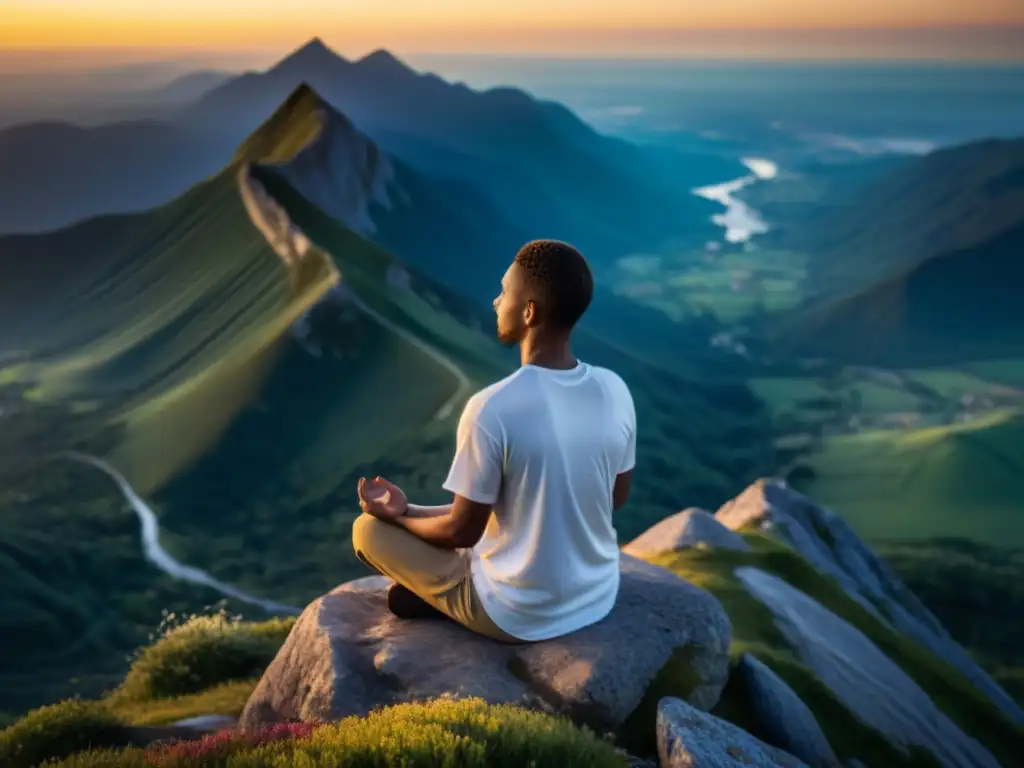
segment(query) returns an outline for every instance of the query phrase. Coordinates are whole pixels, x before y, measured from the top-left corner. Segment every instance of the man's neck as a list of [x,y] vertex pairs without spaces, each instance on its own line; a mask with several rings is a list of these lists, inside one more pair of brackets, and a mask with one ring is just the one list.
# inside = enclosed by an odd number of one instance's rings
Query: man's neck
[[520,343],[521,365],[528,365],[559,370],[569,370],[576,367],[578,362],[571,350],[570,338],[567,334],[556,337],[533,337],[529,336]]

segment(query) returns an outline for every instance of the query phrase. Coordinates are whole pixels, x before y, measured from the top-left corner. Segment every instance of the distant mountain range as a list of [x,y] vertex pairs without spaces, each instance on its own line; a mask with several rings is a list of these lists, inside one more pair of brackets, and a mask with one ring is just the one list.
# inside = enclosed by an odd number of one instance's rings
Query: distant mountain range
[[806,355],[837,357],[852,362],[899,365],[942,363],[966,359],[1018,355],[1024,352],[1024,307],[1019,294],[1024,281],[1024,140],[992,140],[941,150],[906,164],[870,184],[811,228],[800,243],[810,254],[811,283],[817,294],[812,304],[785,321],[778,335],[785,346]]
[[[223,166],[236,146],[299,85],[306,82],[390,153],[431,175],[473,186],[466,194],[484,197],[524,234],[570,239],[598,260],[653,246],[668,236],[686,236],[697,242],[711,233],[710,216],[716,206],[688,194],[691,187],[731,177],[739,166],[716,157],[642,148],[597,133],[567,109],[509,87],[481,91],[416,72],[384,50],[350,62],[314,39],[269,69],[223,80],[220,72],[197,76],[200,84],[218,84],[197,100],[158,121],[109,125],[83,130],[64,125],[34,124],[0,132],[0,232],[39,232],[97,214],[141,210],[161,203]],[[193,92],[197,83],[190,79],[171,88]]]

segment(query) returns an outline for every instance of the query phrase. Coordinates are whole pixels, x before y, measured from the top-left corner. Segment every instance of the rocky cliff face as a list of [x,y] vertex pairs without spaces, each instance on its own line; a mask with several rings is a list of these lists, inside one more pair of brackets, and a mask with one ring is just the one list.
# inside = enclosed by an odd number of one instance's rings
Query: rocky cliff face
[[783,481],[761,480],[748,488],[744,493],[722,506],[715,515],[716,519],[731,530],[755,529],[768,532],[792,547],[819,571],[834,578],[852,598],[895,630],[913,639],[957,669],[1018,725],[1024,724],[1024,712],[971,658],[924,605],[856,534],[842,518],[787,486]]
[[359,234],[369,235],[377,231],[371,213],[374,206],[392,207],[391,190],[395,177],[395,169],[389,157],[368,137],[359,131],[348,118],[318,99],[317,117],[320,127],[315,137],[288,160],[280,163],[267,163],[262,167],[278,174],[313,205]]

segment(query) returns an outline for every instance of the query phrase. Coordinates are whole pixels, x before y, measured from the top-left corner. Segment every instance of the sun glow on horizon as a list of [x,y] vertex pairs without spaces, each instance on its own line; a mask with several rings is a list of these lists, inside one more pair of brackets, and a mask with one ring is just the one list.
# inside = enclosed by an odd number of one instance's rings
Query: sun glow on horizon
[[871,58],[888,50],[904,49],[913,55],[959,58],[994,52],[991,40],[1000,41],[996,58],[1012,58],[1016,40],[1024,39],[1024,2],[1017,0],[821,0],[636,0],[625,4],[618,0],[518,0],[514,3],[471,0],[352,0],[343,4],[318,0],[187,0],[139,2],[135,0],[0,0],[0,51],[160,49],[167,51],[212,50],[221,52],[287,50],[316,35],[343,53],[384,47],[405,53],[639,54],[713,54],[717,51],[762,54],[811,51],[810,56],[828,58],[830,52]]

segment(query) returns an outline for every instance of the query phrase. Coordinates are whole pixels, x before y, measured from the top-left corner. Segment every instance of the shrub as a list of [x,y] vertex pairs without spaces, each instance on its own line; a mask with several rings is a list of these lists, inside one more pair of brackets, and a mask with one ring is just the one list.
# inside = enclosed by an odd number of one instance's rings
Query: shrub
[[317,724],[312,723],[282,723],[251,733],[227,730],[208,735],[198,740],[186,741],[160,746],[146,752],[145,756],[146,764],[160,768],[185,765],[208,764],[227,759],[245,749],[250,749],[285,739],[301,739],[310,735]]
[[294,619],[274,619],[259,623],[243,622],[221,613],[210,616],[195,616],[168,630],[158,641],[142,650],[134,662],[116,697],[137,700],[166,698],[196,693],[224,683],[258,677],[273,659],[294,623]]
[[32,768],[48,758],[61,758],[81,750],[122,745],[126,740],[126,729],[102,702],[69,700],[34,710],[0,733],[0,764],[6,768]]
[[402,704],[377,711],[364,718],[349,717],[341,722],[317,727],[280,726],[258,734],[208,737],[205,747],[172,745],[160,749],[93,752],[76,755],[59,764],[65,768],[212,768],[229,764],[234,768],[289,768],[295,764],[310,768],[440,768],[453,765],[464,768],[538,768],[555,765],[561,768],[626,768],[626,759],[610,745],[587,730],[578,729],[566,720],[507,705],[490,705],[478,699],[457,700],[445,698],[422,704]]

